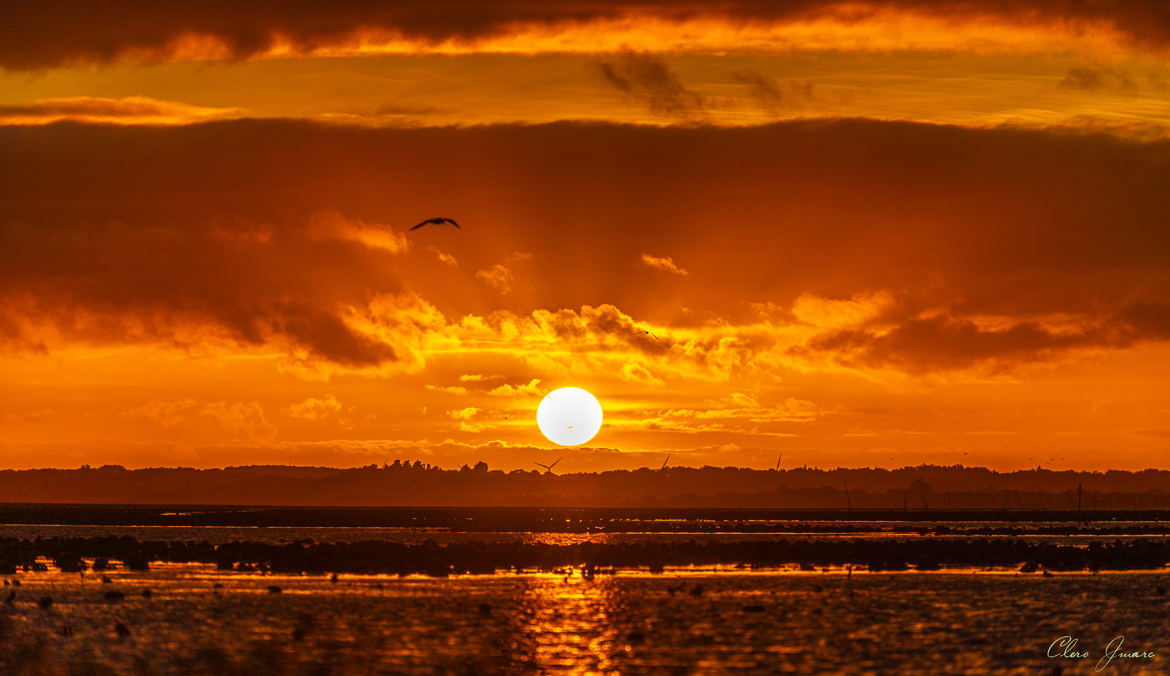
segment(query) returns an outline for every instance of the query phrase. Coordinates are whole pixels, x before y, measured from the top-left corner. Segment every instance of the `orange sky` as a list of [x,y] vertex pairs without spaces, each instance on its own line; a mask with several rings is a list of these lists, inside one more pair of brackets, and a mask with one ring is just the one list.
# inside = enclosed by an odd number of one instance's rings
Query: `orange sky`
[[[1165,218],[1170,211],[1170,15],[1161,3],[965,2],[942,11],[936,2],[726,3],[718,10],[675,3],[400,3],[391,10],[357,1],[302,8],[273,4],[140,8],[49,2],[0,15],[0,466],[310,464],[349,466],[400,458],[512,468],[564,454],[563,471],[671,464],[772,466],[781,451],[786,466],[945,464],[1088,469],[1166,467],[1170,440],[1170,247]],[[544,393],[569,384],[595,393],[607,420],[589,448],[559,451],[539,434],[533,414]],[[406,228],[437,214],[456,218],[465,228]]]

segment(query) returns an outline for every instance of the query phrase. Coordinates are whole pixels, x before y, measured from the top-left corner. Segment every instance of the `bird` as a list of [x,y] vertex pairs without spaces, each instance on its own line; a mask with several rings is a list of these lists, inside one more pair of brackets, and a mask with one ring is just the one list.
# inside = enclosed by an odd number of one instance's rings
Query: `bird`
[[533,463],[546,469],[546,474],[551,474],[553,468],[560,462],[562,458],[560,457],[550,465],[546,465],[538,462]]
[[409,229],[411,231],[421,228],[429,224],[441,225],[447,223],[452,224],[456,229],[461,229],[458,223],[452,219],[443,217],[436,217],[427,219]]
[[643,334],[647,334],[648,335],[656,340],[660,340],[656,335],[651,332],[647,330],[642,330],[635,333],[635,336]]

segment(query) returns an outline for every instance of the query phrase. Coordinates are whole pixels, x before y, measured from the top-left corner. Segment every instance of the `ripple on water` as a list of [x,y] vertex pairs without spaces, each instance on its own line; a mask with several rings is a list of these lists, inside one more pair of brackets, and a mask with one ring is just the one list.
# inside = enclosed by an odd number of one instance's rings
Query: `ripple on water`
[[[951,573],[853,573],[669,571],[662,575],[618,573],[586,581],[578,575],[517,574],[432,578],[348,575],[339,578],[222,573],[207,565],[158,564],[149,572],[110,571],[110,584],[92,576],[51,572],[21,574],[16,603],[0,608],[0,672],[9,673],[26,664],[105,664],[119,671],[246,671],[294,673],[327,666],[337,673],[432,673],[436,671],[702,672],[790,670],[803,673],[844,669],[905,673],[937,673],[940,668],[965,673],[1051,669],[1047,645],[1071,631],[1096,655],[1117,633],[1125,633],[1127,646],[1157,650],[1170,631],[1167,598],[1154,590],[1170,585],[1170,573],[1145,573],[1032,575]],[[1166,665],[1160,659],[1127,666],[1127,672],[1163,673]],[[40,609],[35,601],[46,594],[54,599],[51,609]],[[123,591],[123,601],[106,601],[104,591]],[[113,628],[122,622],[131,632],[120,638]],[[280,585],[283,594],[267,594],[268,585]]]

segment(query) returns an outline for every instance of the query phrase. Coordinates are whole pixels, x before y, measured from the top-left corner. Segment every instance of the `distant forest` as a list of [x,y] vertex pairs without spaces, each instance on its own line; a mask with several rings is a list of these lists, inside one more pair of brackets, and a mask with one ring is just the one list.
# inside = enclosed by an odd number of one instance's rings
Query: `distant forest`
[[864,468],[759,470],[731,467],[678,467],[565,474],[518,470],[507,472],[492,470],[483,462],[457,469],[441,469],[422,462],[342,468],[247,466],[220,469],[158,468],[128,470],[120,466],[0,471],[0,503],[72,503],[221,505],[390,506],[694,507],[735,507],[849,509],[1061,509],[1170,508],[1170,470],[1086,472],[1034,469],[1003,473],[983,468],[923,465],[890,470]]

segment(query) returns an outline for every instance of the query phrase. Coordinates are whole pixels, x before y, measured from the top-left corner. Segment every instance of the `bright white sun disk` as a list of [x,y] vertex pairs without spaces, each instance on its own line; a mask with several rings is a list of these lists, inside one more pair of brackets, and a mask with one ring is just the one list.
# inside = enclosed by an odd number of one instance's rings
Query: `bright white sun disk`
[[586,443],[596,435],[602,424],[602,408],[597,399],[587,391],[574,387],[565,387],[550,392],[541,402],[537,411],[537,422],[542,433],[551,441],[560,445],[571,446]]

